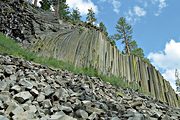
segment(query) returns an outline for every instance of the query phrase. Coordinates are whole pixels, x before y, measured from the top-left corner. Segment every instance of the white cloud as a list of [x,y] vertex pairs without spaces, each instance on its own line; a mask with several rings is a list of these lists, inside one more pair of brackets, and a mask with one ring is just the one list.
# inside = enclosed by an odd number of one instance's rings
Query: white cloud
[[120,0],[100,0],[100,2],[107,2],[111,4],[112,4],[113,8],[113,11],[118,14],[119,14],[120,10],[121,4]]
[[113,10],[114,12],[118,14],[120,12],[120,8],[121,4],[119,0],[112,0]]
[[167,1],[168,0],[148,0],[150,1],[146,0],[138,0],[140,4],[144,4],[144,7],[149,7],[149,6],[154,8],[151,10],[155,16],[159,16],[162,12],[162,10],[168,6]]
[[140,17],[143,16],[147,15],[146,14],[146,11],[142,8],[138,6],[134,6],[134,8],[133,9],[135,14]]
[[165,79],[169,81],[174,90],[176,90],[175,79],[175,69],[168,69],[161,75],[163,75]]
[[158,16],[162,13],[162,9],[163,9],[168,6],[167,3],[167,1],[165,0],[151,0],[152,4],[158,4],[158,11],[153,15]]
[[171,40],[167,43],[166,44],[165,49],[162,51],[161,51],[154,53],[150,53],[148,56],[148,58],[153,62],[151,63],[157,67],[155,68],[161,69],[159,70],[165,71],[161,74],[163,75],[165,79],[169,80],[174,89],[175,89],[175,69],[180,69],[180,42],[176,42],[175,40]]
[[139,18],[136,16],[135,15],[132,11],[133,10],[129,10],[127,14],[126,12],[126,20],[133,25],[134,24],[135,24],[137,20],[138,22]]
[[133,9],[129,9],[129,10],[126,14],[125,12],[126,20],[133,25],[134,24],[141,19],[141,17],[147,16],[146,15],[147,12],[144,10],[145,9],[139,6],[134,6]]
[[68,0],[66,1],[70,8],[75,8],[73,9],[78,8],[81,14],[82,15],[86,15],[88,13],[88,9],[92,8],[95,13],[98,14],[98,7],[90,0]]

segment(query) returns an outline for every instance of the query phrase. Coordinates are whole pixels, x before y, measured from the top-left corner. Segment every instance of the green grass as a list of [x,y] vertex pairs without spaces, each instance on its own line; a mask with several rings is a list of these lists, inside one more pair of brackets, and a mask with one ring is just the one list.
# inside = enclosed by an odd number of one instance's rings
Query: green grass
[[[13,40],[11,38],[4,36],[1,32],[0,34],[0,53],[3,54],[12,55],[12,56],[24,58],[26,60],[31,61],[44,65],[54,68],[58,69],[62,69],[70,71],[76,74],[82,74],[90,76],[98,77],[102,79],[102,80],[110,83],[113,85],[118,86],[124,88],[132,88],[136,89],[139,88],[135,85],[134,84],[132,85],[127,84],[122,77],[108,76],[107,76],[100,74],[95,70],[91,68],[84,68],[76,67],[72,64],[65,62],[52,58],[43,57],[36,55],[36,54],[29,51],[25,49],[24,49],[18,44]],[[135,86],[137,87],[134,87]]]

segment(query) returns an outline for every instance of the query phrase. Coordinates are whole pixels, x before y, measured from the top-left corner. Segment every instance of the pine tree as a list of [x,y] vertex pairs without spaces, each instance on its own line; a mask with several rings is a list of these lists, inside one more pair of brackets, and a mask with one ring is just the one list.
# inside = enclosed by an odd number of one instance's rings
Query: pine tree
[[61,19],[68,19],[69,17],[69,12],[70,14],[69,9],[69,8],[67,4],[66,5],[66,0],[51,0],[51,4],[52,4],[56,14],[59,18],[59,19],[63,20]]
[[78,8],[75,9],[74,8],[70,16],[70,18],[74,21],[72,22],[77,22],[81,21],[81,16]]
[[44,10],[50,10],[50,8],[51,4],[49,0],[42,0],[41,2],[40,0],[41,8]]
[[96,21],[95,14],[92,8],[90,9],[88,9],[88,11],[86,19],[88,23],[92,24]]
[[56,16],[58,16],[58,10],[59,6],[58,8],[59,4],[58,6],[59,0],[50,0],[50,2],[54,10]]
[[125,46],[124,50],[126,54],[130,55],[130,51],[131,53],[130,48],[130,44],[132,40],[132,29],[131,24],[130,26],[127,22],[126,24],[126,19],[122,17],[121,17],[118,22],[116,26],[116,27],[118,34],[115,35],[117,39],[118,40],[122,40],[122,44],[125,44]]
[[69,12],[70,14],[69,10],[69,6],[66,4],[66,0],[58,0],[58,5],[59,9],[58,7],[59,12],[58,10],[59,18],[62,19],[66,19],[66,21],[69,17]]
[[108,36],[107,28],[106,27],[103,22],[100,22],[99,25],[100,29],[103,31],[106,36]]
[[134,40],[130,42],[130,47],[131,55],[134,55],[141,58],[144,58],[144,53],[142,48],[138,48],[138,46],[135,40]]

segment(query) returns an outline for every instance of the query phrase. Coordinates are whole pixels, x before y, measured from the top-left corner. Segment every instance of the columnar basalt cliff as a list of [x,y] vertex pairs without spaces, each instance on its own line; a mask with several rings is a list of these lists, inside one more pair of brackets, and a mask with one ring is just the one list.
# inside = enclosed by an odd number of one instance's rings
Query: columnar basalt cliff
[[138,84],[142,88],[143,92],[147,93],[161,101],[165,102],[172,106],[180,106],[179,100],[180,100],[170,85],[170,83],[166,80],[163,77],[155,68],[155,67],[150,64],[146,63],[139,58],[134,56],[130,56],[122,55],[116,47],[111,45],[110,43],[102,33],[93,29],[84,28],[82,32],[77,28],[72,30],[66,31],[63,30],[48,36],[43,37],[45,38],[35,40],[36,42],[33,47],[33,51],[34,50],[43,56],[53,57],[65,61],[67,61],[81,67],[90,67],[94,68],[104,74],[109,75],[113,75],[125,78],[126,82],[130,84],[134,82]]
[[53,57],[64,61],[72,63],[77,66],[84,67],[89,67],[97,69],[100,72],[107,75],[113,75],[126,78],[125,79],[129,84],[134,83],[138,84],[145,94],[149,94],[153,97],[159,100],[167,103],[171,106],[180,106],[180,99],[170,85],[170,83],[162,77],[162,76],[153,66],[142,61],[141,59],[134,56],[128,56],[122,55],[116,47],[111,45],[104,34],[98,29],[94,28],[91,26],[82,24],[78,25],[73,25],[66,23],[59,25],[57,18],[52,13],[48,12],[45,13],[41,10],[37,10],[31,6],[23,2],[18,0],[8,2],[4,2],[0,1],[0,31],[8,35],[21,42],[25,43],[29,43],[31,50],[43,56]]

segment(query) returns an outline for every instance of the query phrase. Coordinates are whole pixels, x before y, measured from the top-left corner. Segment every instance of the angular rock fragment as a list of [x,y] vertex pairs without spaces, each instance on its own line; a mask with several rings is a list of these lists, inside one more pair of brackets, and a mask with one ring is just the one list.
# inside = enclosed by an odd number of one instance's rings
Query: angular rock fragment
[[6,116],[0,115],[0,120],[9,120]]
[[76,113],[77,116],[81,118],[86,119],[88,118],[88,113],[86,111],[82,110],[77,110]]
[[12,65],[6,65],[8,66],[3,66],[4,68],[5,73],[9,75],[12,75],[15,71],[16,66]]
[[27,91],[23,91],[25,92],[21,92],[19,93],[14,95],[13,98],[19,102],[19,103],[23,103],[27,101],[28,100],[33,98],[31,94]]
[[6,108],[5,114],[8,115],[14,110],[20,106],[15,102],[10,102],[8,105],[7,110]]
[[35,114],[33,113],[31,113],[27,111],[23,112],[22,112],[18,114],[13,116],[12,118],[15,120],[31,120],[35,119]]
[[45,95],[42,93],[40,93],[37,98],[37,101],[40,102],[44,101],[45,99]]
[[45,96],[49,96],[53,94],[55,92],[54,89],[52,89],[50,85],[47,85],[44,89],[44,91],[43,91],[45,94]]
[[112,117],[111,120],[121,120],[117,117]]
[[52,104],[50,100],[48,99],[44,100],[43,101],[42,106],[43,104],[44,108],[48,108],[52,107]]
[[131,102],[130,105],[131,107],[142,106],[142,102],[140,101],[134,101],[136,102]]
[[70,113],[74,111],[73,110],[71,107],[64,106],[60,106],[60,108],[59,109],[66,113]]
[[0,94],[0,100],[5,103],[12,101],[11,100],[11,94],[7,91],[1,91]]
[[35,105],[31,105],[29,106],[28,106],[26,110],[30,112],[31,113],[36,113],[37,111],[37,109]]
[[24,112],[23,108],[19,106],[18,106],[13,110],[10,112],[14,115],[18,115],[22,113],[23,112]]
[[26,88],[30,90],[31,88],[32,90],[33,86],[31,82],[25,79],[21,79],[19,82],[19,84]]
[[92,107],[88,106],[87,105],[86,110],[87,112],[91,114],[92,113],[94,112],[95,113],[98,115],[103,114],[105,112],[101,109]]
[[17,92],[20,92],[21,91],[21,87],[18,85],[16,85],[12,87],[11,86],[11,90],[13,90]]
[[65,113],[61,111],[62,112],[56,112],[55,114],[51,115],[50,120],[57,120],[61,119],[64,115],[67,115]]
[[31,89],[30,92],[33,96],[38,96],[39,94],[39,92],[35,89]]
[[89,120],[93,120],[97,118],[97,115],[94,111],[88,118]]

